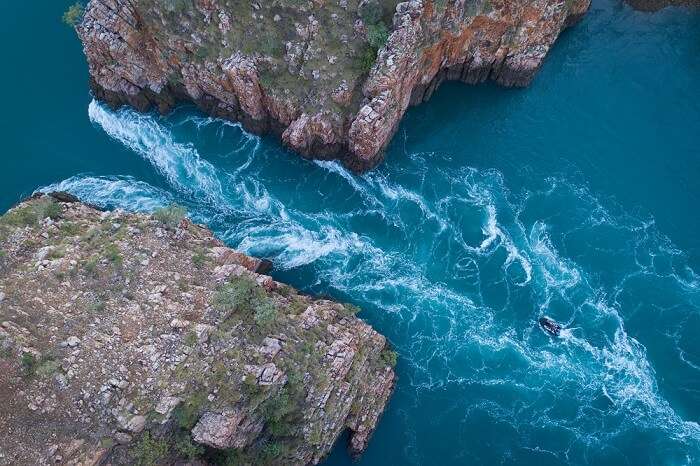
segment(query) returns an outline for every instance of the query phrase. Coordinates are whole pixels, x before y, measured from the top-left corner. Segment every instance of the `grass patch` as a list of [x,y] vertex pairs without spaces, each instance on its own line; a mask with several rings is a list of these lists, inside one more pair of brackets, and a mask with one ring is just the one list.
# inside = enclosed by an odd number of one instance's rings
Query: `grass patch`
[[48,257],[49,259],[53,260],[63,258],[65,255],[65,248],[63,247],[55,247],[49,252]]
[[85,274],[93,277],[97,276],[97,268],[99,261],[99,256],[93,255],[82,264],[82,268]]
[[55,220],[59,219],[62,213],[62,209],[59,203],[48,197],[42,197],[42,198],[32,201],[22,206],[13,209],[0,217],[0,223],[9,226],[36,226],[42,219],[49,218]]
[[123,264],[123,258],[119,249],[114,243],[110,243],[105,246],[103,251],[104,257],[108,259],[111,263],[118,267]]
[[27,352],[23,352],[20,358],[20,363],[22,371],[24,377],[29,378],[34,376],[45,377],[49,376],[58,371],[60,364],[51,356],[42,356],[39,360],[34,354]]
[[185,336],[183,342],[184,340],[185,345],[192,347],[196,345],[198,341],[196,333],[193,331],[189,331]]
[[73,222],[66,221],[59,225],[59,230],[63,235],[68,236],[77,236],[80,232],[80,226]]
[[288,312],[293,315],[298,315],[302,313],[307,309],[309,305],[306,299],[301,296],[297,295],[292,298],[290,304],[289,302]]
[[205,265],[208,260],[208,258],[204,250],[198,250],[192,257],[192,261],[196,268],[201,268]]
[[60,363],[52,359],[49,359],[39,364],[34,373],[39,377],[48,377],[52,375],[57,372],[60,368]]

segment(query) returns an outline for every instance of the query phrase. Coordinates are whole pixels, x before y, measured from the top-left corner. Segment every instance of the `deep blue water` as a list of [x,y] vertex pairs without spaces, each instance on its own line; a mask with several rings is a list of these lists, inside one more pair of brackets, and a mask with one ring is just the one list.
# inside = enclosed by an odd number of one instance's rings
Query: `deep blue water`
[[[309,292],[324,293],[363,306],[361,316],[386,335],[400,352],[398,388],[361,464],[537,464],[700,464],[700,182],[700,13],[676,8],[653,14],[637,13],[616,0],[596,0],[585,20],[560,38],[531,88],[513,91],[492,86],[445,85],[428,104],[410,110],[381,167],[363,176],[353,176],[335,164],[307,162],[282,149],[275,140],[247,135],[237,125],[210,119],[186,107],[165,118],[124,109],[114,112],[90,99],[85,67],[77,37],[58,20],[70,1],[62,0],[31,8],[19,2],[2,2],[0,33],[5,65],[0,78],[5,95],[1,132],[0,210],[40,187],[68,190],[91,202],[111,207],[145,210],[173,202],[184,204],[195,219],[208,224],[234,247],[274,260],[276,277]],[[537,319],[543,312],[568,325],[562,339],[551,339],[538,328]],[[331,466],[351,463],[340,445],[326,462]]]

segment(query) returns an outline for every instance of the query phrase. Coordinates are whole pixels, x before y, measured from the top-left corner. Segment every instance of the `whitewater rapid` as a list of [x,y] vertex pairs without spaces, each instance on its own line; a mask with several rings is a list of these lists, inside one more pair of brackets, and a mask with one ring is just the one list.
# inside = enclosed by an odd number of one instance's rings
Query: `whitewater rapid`
[[[680,452],[675,465],[699,460],[700,426],[677,412],[659,388],[645,345],[629,334],[626,321],[635,308],[628,303],[638,287],[663,286],[678,294],[691,310],[698,313],[700,278],[684,260],[684,254],[657,230],[652,218],[636,218],[613,204],[601,202],[582,182],[564,177],[546,178],[537,188],[512,193],[500,171],[460,167],[450,170],[430,167],[430,154],[411,154],[409,165],[355,176],[334,162],[294,162],[299,173],[290,173],[288,158],[266,148],[265,142],[232,123],[185,112],[168,118],[121,109],[114,111],[94,101],[88,107],[92,123],[151,165],[161,180],[153,184],[131,177],[78,175],[42,189],[68,191],[87,202],[111,208],[146,211],[175,202],[185,206],[195,221],[207,224],[229,244],[249,254],[272,259],[276,272],[297,278],[296,285],[313,292],[324,291],[365,307],[364,315],[396,344],[400,356],[398,396],[404,403],[394,415],[405,434],[407,454],[420,456],[420,411],[427,402],[459,419],[480,416],[507,425],[527,448],[541,448],[543,430],[558,432],[547,451],[560,461],[585,462],[590,452],[607,448],[630,433],[654,434]],[[561,339],[551,339],[537,327],[537,318],[546,312],[568,327]],[[199,146],[213,137],[233,150],[214,157]],[[588,259],[598,254],[611,258],[611,270],[593,270]],[[699,356],[678,349],[691,371],[698,371]],[[433,400],[442,391],[450,393],[449,402]],[[561,205],[577,206],[564,219]],[[610,240],[596,242],[603,235]]]

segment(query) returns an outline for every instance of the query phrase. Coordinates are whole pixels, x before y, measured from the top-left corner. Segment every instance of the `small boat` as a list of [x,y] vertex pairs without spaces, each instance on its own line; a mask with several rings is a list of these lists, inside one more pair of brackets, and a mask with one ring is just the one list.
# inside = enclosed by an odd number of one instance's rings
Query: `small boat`
[[539,318],[539,323],[543,330],[549,334],[553,336],[559,336],[562,329],[561,325],[551,318],[547,316],[543,316]]

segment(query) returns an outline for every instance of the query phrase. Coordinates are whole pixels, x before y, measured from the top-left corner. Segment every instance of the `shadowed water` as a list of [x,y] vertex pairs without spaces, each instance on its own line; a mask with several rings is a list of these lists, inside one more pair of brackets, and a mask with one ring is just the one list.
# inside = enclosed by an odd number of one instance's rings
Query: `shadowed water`
[[[584,22],[562,36],[534,84],[525,91],[455,84],[445,85],[430,103],[410,111],[389,149],[386,164],[363,176],[354,176],[333,162],[307,162],[281,149],[276,141],[249,135],[236,124],[208,118],[186,107],[167,117],[106,108],[85,95],[84,70],[68,32],[49,28],[45,34],[63,38],[76,65],[56,63],[73,95],[54,108],[37,89],[3,130],[11,150],[3,159],[2,208],[35,188],[66,190],[99,205],[146,211],[175,202],[185,205],[194,220],[207,224],[232,246],[274,261],[276,277],[309,292],[324,293],[362,306],[362,316],[390,339],[400,353],[397,390],[361,464],[693,464],[700,461],[700,250],[698,238],[700,99],[700,14],[676,9],[648,16],[611,1],[595,2]],[[566,325],[560,338],[551,338],[536,325],[543,313]],[[340,445],[326,463],[350,464]],[[35,61],[18,61],[39,74]]]

